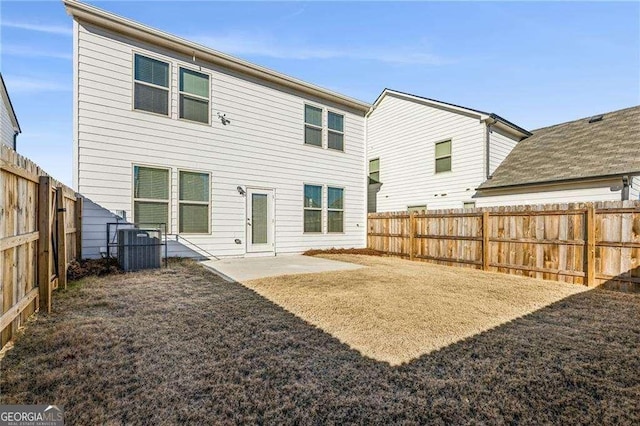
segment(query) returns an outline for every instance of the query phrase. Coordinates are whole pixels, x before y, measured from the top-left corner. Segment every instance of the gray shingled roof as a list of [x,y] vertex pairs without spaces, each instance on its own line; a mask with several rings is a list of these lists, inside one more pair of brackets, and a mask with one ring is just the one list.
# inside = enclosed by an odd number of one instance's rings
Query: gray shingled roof
[[480,185],[479,189],[485,189],[570,180],[625,174],[640,174],[640,106],[602,114],[603,120],[589,123],[591,117],[534,130],[533,135],[519,142],[494,173],[492,177]]

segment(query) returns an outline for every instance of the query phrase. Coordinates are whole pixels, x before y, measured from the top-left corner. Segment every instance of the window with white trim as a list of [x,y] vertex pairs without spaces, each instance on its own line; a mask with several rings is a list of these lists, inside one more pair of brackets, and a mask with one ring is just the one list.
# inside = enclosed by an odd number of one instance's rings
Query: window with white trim
[[210,118],[209,99],[210,101],[209,76],[205,74],[181,67],[179,70],[179,118],[202,123],[209,124]]
[[341,151],[344,151],[344,116],[330,111],[328,111],[327,119],[328,127],[328,148]]
[[411,206],[408,206],[407,210],[409,213],[416,212],[414,213],[419,213],[427,210],[427,206],[425,205],[415,205]]
[[187,171],[179,171],[179,212],[178,210],[179,233],[200,234],[210,234],[210,175],[207,173]]
[[472,202],[463,202],[463,208],[466,209],[472,209],[476,207],[476,202],[474,201],[470,201]]
[[322,119],[323,109],[309,105],[305,105],[305,130],[304,143],[310,145],[322,147]]
[[134,54],[134,109],[169,116],[169,64],[165,62],[137,54]]
[[344,189],[342,188],[328,187],[327,198],[328,198],[327,209],[327,232],[332,233],[340,233],[344,232]]
[[322,186],[318,185],[304,185],[304,233],[322,233]]
[[377,158],[375,159],[369,160],[369,182],[370,184],[375,183],[379,183],[380,181],[380,160],[381,159]]
[[151,225],[166,224],[167,228],[169,224],[170,186],[170,170],[165,168],[160,168],[136,165],[134,168],[133,185],[134,199],[134,222],[142,224]]
[[435,172],[438,173],[451,171],[452,167],[451,142],[451,140],[440,142],[435,144]]

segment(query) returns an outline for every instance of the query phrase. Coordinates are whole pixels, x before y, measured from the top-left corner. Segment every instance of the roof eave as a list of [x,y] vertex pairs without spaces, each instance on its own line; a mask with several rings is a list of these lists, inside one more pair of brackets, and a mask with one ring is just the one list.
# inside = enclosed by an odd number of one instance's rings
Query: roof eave
[[64,4],[68,13],[76,19],[92,24],[156,45],[191,56],[195,56],[206,61],[237,72],[264,80],[351,108],[365,114],[372,106],[365,102],[357,100],[274,71],[206,47],[198,44],[119,16],[92,6],[73,0],[64,0]]
[[476,190],[480,191],[499,190],[503,190],[527,187],[530,186],[541,186],[561,184],[566,184],[578,182],[598,181],[621,177],[624,176],[640,176],[640,171],[636,171],[634,172],[624,172],[612,174],[592,176],[576,178],[572,178],[557,180],[540,181],[496,186],[484,186],[486,183],[491,181],[490,179],[482,183]]

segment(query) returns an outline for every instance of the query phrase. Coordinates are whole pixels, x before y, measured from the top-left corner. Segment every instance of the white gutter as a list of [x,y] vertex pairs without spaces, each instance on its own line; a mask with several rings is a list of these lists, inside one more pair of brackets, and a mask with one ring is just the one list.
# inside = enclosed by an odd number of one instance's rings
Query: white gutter
[[156,45],[227,68],[243,74],[264,80],[317,97],[349,107],[365,114],[370,108],[370,104],[323,88],[232,56],[147,26],[75,0],[64,0],[64,4],[68,13],[77,20],[88,23]]

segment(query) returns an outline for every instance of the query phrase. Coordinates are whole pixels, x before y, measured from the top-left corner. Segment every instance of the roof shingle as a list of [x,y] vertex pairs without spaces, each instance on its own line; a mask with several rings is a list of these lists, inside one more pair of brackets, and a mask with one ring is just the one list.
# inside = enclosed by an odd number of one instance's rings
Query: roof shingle
[[640,105],[629,108],[603,114],[603,120],[589,123],[590,117],[539,129],[532,131],[533,135],[519,142],[495,171],[492,177],[480,185],[479,189],[486,189],[569,180],[628,174],[640,174]]

